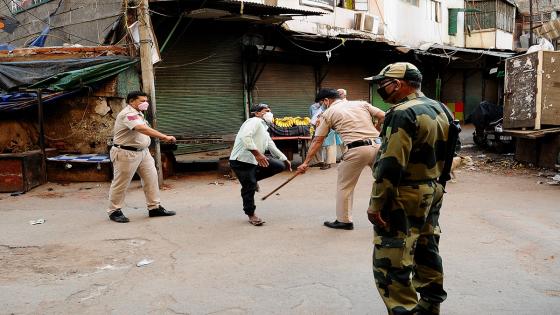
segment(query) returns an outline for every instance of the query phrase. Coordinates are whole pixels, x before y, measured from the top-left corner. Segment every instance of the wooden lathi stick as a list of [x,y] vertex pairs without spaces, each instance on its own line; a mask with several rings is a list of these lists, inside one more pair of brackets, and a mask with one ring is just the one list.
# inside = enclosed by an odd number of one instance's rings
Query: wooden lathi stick
[[261,200],[265,200],[266,199],[287,184],[297,176],[301,173],[297,172],[293,175],[283,183],[271,192],[265,196],[261,198]]

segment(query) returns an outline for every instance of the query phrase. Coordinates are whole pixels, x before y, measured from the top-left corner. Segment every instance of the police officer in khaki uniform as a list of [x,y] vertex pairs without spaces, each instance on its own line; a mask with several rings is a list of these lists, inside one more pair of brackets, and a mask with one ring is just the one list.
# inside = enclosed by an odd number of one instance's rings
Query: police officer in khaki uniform
[[[353,194],[355,186],[363,169],[367,166],[372,167],[380,144],[378,137],[380,127],[384,119],[384,112],[364,101],[354,101],[342,100],[336,89],[320,89],[315,100],[328,108],[322,115],[320,124],[315,133],[315,137],[311,145],[306,159],[297,169],[299,173],[304,173],[308,169],[310,160],[320,148],[330,129],[335,130],[341,137],[345,145],[345,151],[338,169],[336,208],[337,219],[331,222],[327,221],[323,224],[329,228],[351,230],[353,226],[351,211],[353,202]],[[377,125],[374,125],[373,119],[377,120]]]
[[141,111],[145,111],[149,107],[147,94],[139,91],[128,93],[127,100],[128,105],[118,114],[114,125],[113,146],[110,151],[110,158],[113,164],[114,175],[109,194],[110,205],[107,211],[111,220],[122,224],[130,221],[121,211],[124,201],[126,191],[136,171],[141,178],[143,188],[150,217],[175,215],[175,212],[164,209],[160,204],[160,200],[157,171],[154,160],[148,149],[151,142],[150,137],[155,137],[167,142],[176,142],[175,137],[166,135],[148,126]]

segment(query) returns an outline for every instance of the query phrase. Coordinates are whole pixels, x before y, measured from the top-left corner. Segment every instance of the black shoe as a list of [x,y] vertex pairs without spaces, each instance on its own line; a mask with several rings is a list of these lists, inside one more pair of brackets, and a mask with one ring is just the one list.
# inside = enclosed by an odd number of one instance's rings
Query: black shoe
[[118,209],[110,214],[109,216],[110,220],[120,223],[125,223],[129,222],[129,219],[124,215],[120,209]]
[[336,229],[353,230],[354,227],[352,222],[348,223],[340,222],[336,220],[332,222],[326,221],[325,220],[324,225],[330,228]]
[[176,214],[176,212],[167,210],[161,206],[160,206],[157,208],[149,210],[149,217],[170,216],[172,216]]

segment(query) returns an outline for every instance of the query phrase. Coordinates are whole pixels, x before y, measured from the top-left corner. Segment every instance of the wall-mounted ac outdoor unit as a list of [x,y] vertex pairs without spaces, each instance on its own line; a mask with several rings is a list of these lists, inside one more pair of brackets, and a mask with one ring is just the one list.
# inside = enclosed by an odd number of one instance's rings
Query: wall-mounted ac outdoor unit
[[372,33],[377,34],[379,30],[379,17],[371,15],[372,14],[364,13],[360,12],[355,14],[355,29],[358,30]]

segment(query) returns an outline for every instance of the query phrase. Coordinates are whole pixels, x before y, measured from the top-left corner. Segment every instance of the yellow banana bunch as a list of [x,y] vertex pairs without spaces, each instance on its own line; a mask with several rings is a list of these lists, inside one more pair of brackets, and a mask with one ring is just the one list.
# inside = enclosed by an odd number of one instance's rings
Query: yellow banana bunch
[[282,118],[276,118],[274,121],[275,125],[286,128],[291,127],[294,125],[294,121],[293,117],[284,117]]
[[310,124],[310,118],[308,117],[303,117],[305,118],[299,117],[299,116],[294,118],[294,124],[300,126],[305,126]]
[[289,117],[275,118],[274,120],[274,124],[279,127],[289,128],[295,125],[300,126],[305,126],[310,124],[310,118],[308,117],[304,117],[304,118],[297,116],[299,117]]

